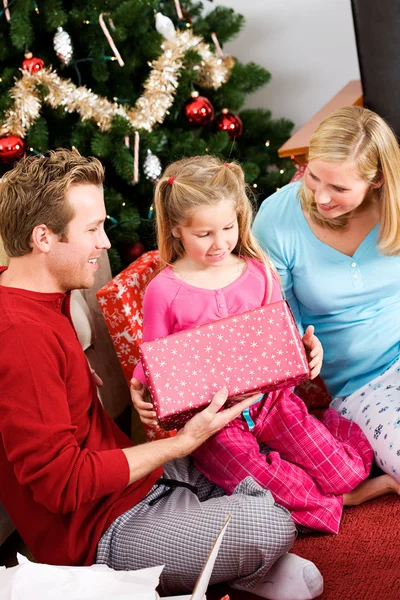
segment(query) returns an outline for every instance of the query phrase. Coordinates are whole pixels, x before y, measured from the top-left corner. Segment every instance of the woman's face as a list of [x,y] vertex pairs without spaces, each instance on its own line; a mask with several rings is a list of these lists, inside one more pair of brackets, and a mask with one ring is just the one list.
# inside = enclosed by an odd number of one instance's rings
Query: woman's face
[[308,189],[313,192],[315,201],[319,214],[325,218],[332,219],[345,215],[350,215],[360,207],[371,185],[360,178],[359,177],[352,162],[335,163],[315,159],[309,162],[305,175],[305,183]]

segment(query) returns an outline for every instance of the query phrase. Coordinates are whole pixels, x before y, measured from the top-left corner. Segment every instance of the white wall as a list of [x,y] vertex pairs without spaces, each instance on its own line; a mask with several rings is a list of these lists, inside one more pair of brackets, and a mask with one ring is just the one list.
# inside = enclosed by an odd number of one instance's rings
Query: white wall
[[249,97],[245,107],[252,108],[263,107],[272,110],[274,118],[285,117],[290,118],[297,128],[302,125],[349,81],[360,78],[350,0],[216,0],[212,3],[204,1],[207,12],[217,4],[231,8],[245,17],[246,26],[236,39],[224,46],[224,51],[235,56],[243,63],[253,61],[265,67],[271,74],[271,81],[265,87]]

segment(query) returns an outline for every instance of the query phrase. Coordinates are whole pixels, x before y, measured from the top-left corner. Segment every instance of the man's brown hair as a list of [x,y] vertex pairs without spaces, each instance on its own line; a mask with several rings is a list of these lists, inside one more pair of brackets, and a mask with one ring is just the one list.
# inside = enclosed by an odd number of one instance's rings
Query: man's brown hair
[[98,159],[82,157],[77,150],[57,149],[43,155],[27,156],[19,161],[13,168],[4,175],[0,183],[0,233],[6,253],[11,257],[24,256],[32,251],[31,240],[33,229],[40,224],[44,224],[60,237],[60,241],[66,241],[68,224],[74,216],[74,210],[66,200],[66,194],[71,186],[79,184],[92,184],[101,187],[104,179],[104,168]]

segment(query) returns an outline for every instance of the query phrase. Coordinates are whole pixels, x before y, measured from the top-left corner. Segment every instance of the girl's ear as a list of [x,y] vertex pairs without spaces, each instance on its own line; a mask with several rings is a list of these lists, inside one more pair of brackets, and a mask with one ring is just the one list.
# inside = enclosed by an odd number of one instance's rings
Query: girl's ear
[[172,234],[174,238],[179,239],[180,239],[180,232],[178,227],[174,227],[172,230]]

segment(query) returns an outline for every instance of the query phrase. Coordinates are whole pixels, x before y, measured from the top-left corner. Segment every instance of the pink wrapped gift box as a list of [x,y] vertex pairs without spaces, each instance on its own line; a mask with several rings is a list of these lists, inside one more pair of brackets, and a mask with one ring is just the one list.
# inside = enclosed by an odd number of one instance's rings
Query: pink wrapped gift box
[[309,371],[305,350],[288,304],[284,300],[263,307],[168,336],[151,342],[143,343],[139,348],[148,385],[160,423],[167,430],[179,428],[197,412],[210,403],[215,392],[224,386],[228,387],[228,397],[233,398],[259,390],[265,392],[296,385],[307,379]]

